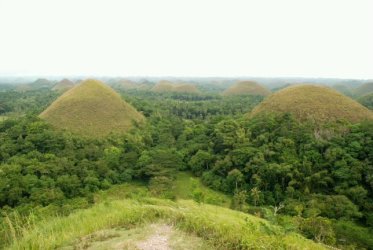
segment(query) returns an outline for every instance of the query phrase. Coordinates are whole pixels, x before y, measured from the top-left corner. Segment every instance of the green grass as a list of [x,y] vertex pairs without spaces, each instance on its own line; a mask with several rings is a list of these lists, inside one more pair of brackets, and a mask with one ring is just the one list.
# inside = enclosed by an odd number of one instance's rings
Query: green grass
[[151,195],[146,184],[147,183],[137,182],[132,182],[123,184],[117,185],[115,185],[106,190],[101,190],[96,193],[95,193],[94,197],[95,203],[99,203],[101,202],[122,199],[138,199],[146,197],[151,197]]
[[48,107],[44,112],[39,116],[55,127],[61,129],[65,129],[77,134],[90,137],[103,137],[112,132],[117,133],[122,133],[126,132],[133,127],[133,122],[142,122],[145,118],[130,105],[122,100],[120,96],[113,90],[101,82],[94,80],[87,80],[66,92]]
[[[177,201],[154,198],[145,183],[139,182],[133,182],[121,185],[116,185],[107,190],[95,193],[95,205],[89,209],[76,210],[67,216],[52,216],[35,219],[35,215],[31,215],[29,219],[24,219],[27,223],[19,223],[15,220],[6,222],[10,230],[8,238],[13,238],[12,243],[7,249],[54,249],[58,247],[69,249],[76,247],[88,246],[92,249],[108,249],[114,244],[125,243],[130,250],[134,243],[149,236],[148,225],[154,223],[165,223],[173,226],[175,231],[170,239],[170,245],[175,249],[192,249],[188,246],[192,245],[197,249],[324,249],[322,246],[280,226],[275,225],[268,221],[255,216],[232,210],[227,208],[230,204],[231,198],[224,194],[212,190],[202,184],[199,178],[193,176],[189,173],[183,172],[178,174],[172,189]],[[202,192],[205,198],[204,203],[197,203],[191,200],[196,189]],[[220,206],[217,206],[205,203],[212,203]]]
[[0,114],[0,122],[4,121],[9,118],[7,117],[9,116],[4,116],[6,115],[2,116]]
[[194,234],[214,244],[215,248],[219,249],[324,249],[324,247],[293,233],[287,233],[280,227],[271,224],[267,221],[247,214],[221,207],[182,200],[175,202],[151,198],[145,198],[140,201],[127,199],[103,202],[88,209],[77,211],[66,217],[56,217],[38,221],[36,224],[22,230],[22,237],[17,238],[7,249],[53,249],[68,245],[80,238],[102,230],[120,227],[126,229],[159,221],[165,222],[185,232]]
[[299,120],[304,121],[310,121],[318,123],[337,121],[359,122],[368,119],[373,119],[373,112],[352,99],[341,94],[330,88],[326,87],[310,85],[298,85],[296,86],[291,86],[277,92],[268,97],[251,111],[251,116],[261,115],[269,113],[290,113]]
[[[194,199],[193,193],[197,190],[202,192],[204,198],[203,202],[208,204],[217,205],[225,207],[229,207],[231,203],[231,196],[216,191],[204,186],[199,178],[195,177],[190,173],[186,172],[179,172],[177,175],[172,187],[171,194],[177,199]],[[140,199],[144,197],[152,197],[152,195],[149,191],[146,183],[140,182],[131,182],[127,183],[113,186],[107,190],[100,191],[95,194],[95,201],[96,203],[105,201],[109,200],[124,199]]]
[[262,96],[266,96],[270,94],[271,93],[268,89],[263,86],[262,86],[255,82],[251,81],[241,81],[232,86],[223,92],[224,97],[225,96],[240,95],[249,95]]
[[210,204],[217,205],[225,207],[229,207],[231,203],[231,197],[225,194],[218,192],[207,187],[203,185],[200,179],[196,177],[193,177],[190,173],[184,172],[180,172],[177,176],[175,183],[174,190],[175,196],[180,199],[194,199],[193,194],[196,189],[202,192],[204,197],[204,202]]

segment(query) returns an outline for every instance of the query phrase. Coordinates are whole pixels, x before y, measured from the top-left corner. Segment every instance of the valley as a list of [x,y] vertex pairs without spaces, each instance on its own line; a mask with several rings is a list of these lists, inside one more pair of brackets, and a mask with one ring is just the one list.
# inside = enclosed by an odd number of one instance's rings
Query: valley
[[[309,84],[292,85],[279,89],[261,86],[259,82],[239,81],[235,84],[196,83],[183,81],[135,81],[111,79],[105,81],[90,79],[80,81],[65,79],[53,82],[42,78],[20,89],[17,84],[0,91],[1,118],[0,123],[0,247],[6,249],[261,249],[369,249],[373,247],[372,236],[373,112],[367,107],[329,87]],[[176,91],[174,86],[183,86],[197,91]],[[226,94],[233,85],[233,94]]]

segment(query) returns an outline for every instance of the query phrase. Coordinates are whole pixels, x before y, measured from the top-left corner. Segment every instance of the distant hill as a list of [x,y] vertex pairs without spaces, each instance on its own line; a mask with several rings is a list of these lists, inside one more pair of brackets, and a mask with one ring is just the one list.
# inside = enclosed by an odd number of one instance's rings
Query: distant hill
[[134,122],[143,122],[145,118],[129,104],[122,100],[120,96],[108,86],[101,82],[96,80],[86,80],[66,92],[48,107],[45,111],[40,114],[40,117],[57,128],[65,129],[77,134],[92,137],[100,137],[105,136],[112,132],[119,133],[127,132],[131,128]]
[[62,92],[66,91],[70,89],[75,86],[74,82],[71,81],[67,79],[64,79],[62,80],[55,85],[53,86],[52,90]]
[[365,95],[364,95],[359,98],[358,97],[358,102],[362,104],[364,106],[370,109],[371,110],[373,110],[373,92]]
[[175,92],[182,93],[192,93],[196,94],[200,92],[199,91],[195,85],[190,84],[186,83],[181,83],[183,84],[178,84],[173,87],[173,91]]
[[173,88],[173,84],[174,85],[172,82],[164,80],[163,80],[159,82],[152,88],[152,91],[157,92],[172,92]]
[[225,96],[240,95],[249,95],[262,96],[266,96],[270,94],[272,92],[265,87],[260,85],[256,82],[252,81],[240,81],[223,92],[224,97]]
[[353,88],[352,88],[349,86],[345,84],[335,84],[337,85],[333,85],[332,88],[343,94],[347,96],[353,96]]
[[358,122],[367,119],[373,119],[373,114],[371,111],[352,99],[341,94],[330,88],[326,87],[311,85],[296,85],[284,89],[269,96],[261,103],[252,110],[251,116],[268,113],[291,113],[298,119],[303,121],[306,120],[312,121],[320,123],[331,121],[344,120],[352,122]]
[[362,85],[356,88],[353,92],[353,94],[357,97],[365,95],[371,93],[373,93],[373,82],[369,82],[369,83],[362,84]]
[[151,86],[149,85],[148,84],[135,82],[127,79],[119,79],[121,80],[116,80],[111,83],[111,85],[115,88],[127,90],[131,90],[135,89],[142,90],[150,89]]
[[159,82],[152,88],[152,91],[157,92],[167,92],[184,93],[188,93],[197,94],[200,92],[199,91],[195,85],[190,84],[186,83],[183,83],[177,84],[169,81],[163,80]]
[[31,83],[18,85],[16,88],[17,91],[21,91],[22,92],[27,91],[40,89],[45,88],[50,88],[52,87],[54,83],[53,82],[48,80],[49,79],[42,78],[40,78]]

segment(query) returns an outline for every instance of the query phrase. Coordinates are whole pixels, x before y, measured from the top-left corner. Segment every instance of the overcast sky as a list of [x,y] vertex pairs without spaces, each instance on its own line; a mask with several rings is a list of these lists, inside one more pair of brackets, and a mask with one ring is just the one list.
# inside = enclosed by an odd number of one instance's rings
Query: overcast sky
[[373,78],[373,0],[174,0],[0,0],[0,75],[60,75],[163,76],[290,76],[356,78]]

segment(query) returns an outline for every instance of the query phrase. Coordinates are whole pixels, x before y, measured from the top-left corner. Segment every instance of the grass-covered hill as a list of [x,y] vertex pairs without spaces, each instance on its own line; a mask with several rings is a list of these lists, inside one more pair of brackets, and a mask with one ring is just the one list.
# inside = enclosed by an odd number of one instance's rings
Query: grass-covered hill
[[157,92],[171,92],[173,88],[173,83],[169,81],[163,80],[159,82],[152,88],[152,91]]
[[118,94],[108,86],[101,82],[96,80],[87,80],[66,92],[48,107],[45,111],[40,114],[40,117],[55,127],[61,129],[65,129],[77,134],[92,137],[100,137],[105,136],[112,132],[117,133],[122,133],[126,132],[133,126],[133,122],[142,122],[144,119],[143,115],[135,110],[131,105],[122,100],[119,94]]
[[114,81],[111,84],[114,88],[126,90],[135,90],[133,89],[141,90],[145,90],[150,88],[152,86],[144,83],[135,82],[131,80],[125,79],[119,79]]
[[182,84],[178,84],[173,87],[173,92],[182,93],[189,93],[198,94],[199,92],[199,91],[196,86],[188,83],[180,83]]
[[18,85],[16,88],[16,90],[21,92],[40,89],[46,88],[50,88],[53,86],[53,82],[48,80],[49,79],[42,78],[40,78],[31,83]]
[[270,94],[271,93],[268,89],[263,86],[262,86],[256,82],[250,81],[240,81],[234,85],[224,91],[223,94],[224,96],[241,95],[245,95],[262,96],[266,96]]
[[168,92],[181,93],[186,93],[197,94],[200,92],[199,91],[195,85],[184,83],[177,84],[169,81],[164,80],[159,82],[152,88],[152,91],[162,93]]
[[311,85],[296,85],[284,89],[269,96],[261,103],[253,109],[250,116],[255,116],[260,114],[275,113],[290,113],[299,120],[303,121],[320,122],[339,121],[360,122],[360,121],[373,119],[373,112],[352,99],[341,94],[330,88],[326,87]]
[[53,86],[52,90],[60,92],[63,92],[68,90],[74,87],[75,86],[74,82],[70,81],[72,80],[66,79],[64,79],[60,81],[55,85]]
[[353,94],[357,97],[371,93],[373,93],[373,82],[368,82],[370,83],[366,83],[356,88],[353,92]]

